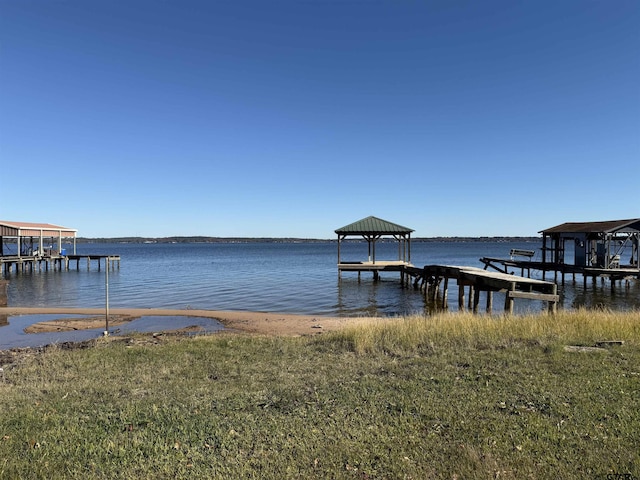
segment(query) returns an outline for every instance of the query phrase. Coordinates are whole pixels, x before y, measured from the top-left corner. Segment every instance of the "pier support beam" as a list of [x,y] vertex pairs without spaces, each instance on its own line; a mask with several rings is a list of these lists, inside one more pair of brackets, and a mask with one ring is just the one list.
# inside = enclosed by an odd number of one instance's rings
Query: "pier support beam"
[[505,304],[504,309],[505,313],[512,314],[513,314],[514,304],[514,300],[512,294],[515,291],[516,285],[515,283],[512,283],[508,291],[506,292],[505,297]]
[[459,311],[464,312],[465,310],[465,285],[460,283],[458,285],[458,307]]
[[480,299],[480,290],[476,288],[474,292],[473,305],[473,313],[477,313]]
[[448,308],[448,284],[449,278],[447,275],[444,279],[443,291],[442,302],[442,309],[444,310]]

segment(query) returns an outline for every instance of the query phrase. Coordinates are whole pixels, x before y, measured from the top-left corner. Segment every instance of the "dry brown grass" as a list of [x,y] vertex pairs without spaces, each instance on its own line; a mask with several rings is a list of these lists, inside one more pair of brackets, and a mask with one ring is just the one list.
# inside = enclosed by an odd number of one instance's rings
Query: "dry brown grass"
[[628,342],[640,343],[640,312],[613,312],[605,310],[579,310],[561,312],[557,314],[532,314],[517,316],[499,316],[477,315],[469,313],[444,313],[432,316],[416,316],[399,318],[397,322],[371,323],[347,328],[335,335],[339,340],[350,344],[357,353],[365,353],[385,351],[398,353],[464,346],[477,348],[492,347],[504,347],[523,342],[542,344],[573,344],[588,345],[602,341],[620,340]]

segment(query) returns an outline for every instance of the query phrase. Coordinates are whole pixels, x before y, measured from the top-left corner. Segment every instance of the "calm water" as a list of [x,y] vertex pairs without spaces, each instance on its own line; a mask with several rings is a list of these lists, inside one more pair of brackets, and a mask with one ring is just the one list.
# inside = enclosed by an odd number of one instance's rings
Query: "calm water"
[[[370,273],[363,273],[359,283],[356,273],[343,273],[342,281],[337,280],[337,244],[328,243],[228,243],[206,244],[82,244],[77,246],[78,254],[120,254],[121,268],[109,272],[110,307],[242,310],[348,316],[377,315],[398,315],[430,312],[430,307],[419,292],[401,287],[398,273],[381,274],[381,282],[372,282]],[[11,274],[8,292],[9,306],[32,306],[103,307],[105,302],[105,271],[98,271],[94,261],[90,270],[81,262],[79,270],[57,271]],[[412,247],[412,263],[417,266],[428,264],[444,264],[483,267],[479,260],[483,256],[507,258],[510,248],[534,249],[538,252],[534,259],[539,259],[541,244],[534,242],[486,242],[473,241],[464,243],[442,242],[413,242]],[[608,283],[593,285],[589,281],[586,293],[579,275],[574,286],[569,276],[564,288],[560,288],[562,306],[566,308],[604,306],[619,310],[640,309],[640,286],[635,281],[629,289],[620,288],[612,295]],[[342,245],[342,260],[364,260],[368,254],[365,243]],[[377,260],[397,259],[397,244],[377,244]],[[515,308],[519,311],[538,311],[546,307],[542,302],[518,300]],[[450,308],[457,311],[457,296],[454,281],[449,293]],[[499,312],[502,300],[498,294],[494,300],[495,310]],[[533,276],[540,278],[539,272],[533,272]]]

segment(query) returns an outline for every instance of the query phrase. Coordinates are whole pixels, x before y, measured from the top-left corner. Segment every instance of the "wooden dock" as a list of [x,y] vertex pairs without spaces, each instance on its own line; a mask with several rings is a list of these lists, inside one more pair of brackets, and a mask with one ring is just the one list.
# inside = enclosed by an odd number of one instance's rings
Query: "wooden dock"
[[390,271],[399,272],[403,273],[405,267],[414,267],[411,263],[403,261],[362,261],[344,262],[345,261],[338,263],[338,274],[340,278],[342,272],[357,272],[359,280],[361,277],[361,272],[372,272],[374,280],[379,280],[379,272],[385,271],[389,272]]
[[86,260],[87,269],[90,269],[92,261],[96,262],[99,271],[103,262],[105,267],[120,268],[120,255],[103,255],[87,254],[81,255],[71,254],[72,255],[22,256],[4,256],[0,257],[0,272],[4,277],[8,277],[13,273],[17,274],[27,272],[55,270],[69,270],[72,261],[76,260],[76,269],[79,269],[81,260]]
[[67,255],[68,262],[67,269],[69,269],[68,264],[75,260],[76,262],[76,269],[79,269],[81,259],[82,260],[86,260],[87,269],[90,269],[91,263],[92,261],[96,261],[97,267],[99,271],[101,268],[101,263],[104,261],[105,268],[109,267],[114,268],[120,268],[120,255],[97,255],[93,254],[79,255],[72,254],[74,255]]
[[570,275],[575,283],[577,273],[582,276],[584,285],[586,288],[589,277],[595,285],[598,278],[602,280],[608,279],[611,283],[611,288],[615,289],[616,282],[624,282],[629,286],[629,280],[640,279],[640,270],[637,268],[628,268],[623,266],[616,268],[607,268],[575,266],[571,264],[543,262],[527,260],[504,259],[487,257],[484,257],[479,260],[485,265],[484,269],[486,270],[490,268],[502,273],[509,273],[509,269],[519,269],[522,276],[526,271],[529,278],[531,275],[531,271],[538,271],[542,272],[542,279],[545,280],[547,272],[553,272],[554,276],[554,282],[564,285],[566,280],[566,276]]
[[401,261],[379,262],[360,262],[338,263],[338,272],[347,271],[358,272],[359,278],[361,272],[373,272],[376,281],[380,272],[400,272],[402,285],[411,285],[422,293],[438,307],[444,309],[448,308],[449,280],[456,280],[458,287],[458,309],[464,311],[467,304],[470,311],[477,313],[479,309],[480,297],[483,292],[486,297],[486,313],[493,312],[493,292],[500,292],[505,294],[504,312],[512,314],[514,309],[514,302],[516,298],[542,301],[547,302],[549,311],[555,313],[559,299],[556,283],[500,272],[492,272],[476,267],[445,265],[427,265],[421,268]]

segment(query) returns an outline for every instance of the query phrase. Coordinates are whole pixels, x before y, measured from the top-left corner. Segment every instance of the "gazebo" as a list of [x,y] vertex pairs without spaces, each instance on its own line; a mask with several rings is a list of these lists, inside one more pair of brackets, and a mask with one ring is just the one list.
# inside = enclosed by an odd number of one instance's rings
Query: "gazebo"
[[[370,216],[335,230],[338,237],[338,269],[339,273],[346,270],[351,271],[374,271],[374,278],[378,279],[378,272],[382,270],[390,270],[397,271],[403,266],[410,266],[411,252],[411,234],[414,230],[376,217]],[[341,243],[348,237],[360,237],[366,240],[368,245],[368,257],[366,261],[342,261]],[[389,260],[377,261],[376,256],[376,242],[385,238],[392,238],[398,242],[398,255],[397,260]]]

